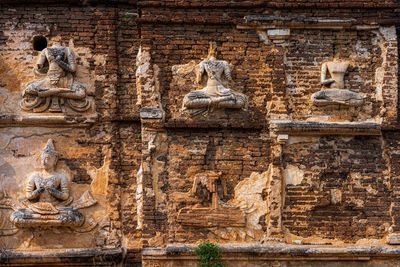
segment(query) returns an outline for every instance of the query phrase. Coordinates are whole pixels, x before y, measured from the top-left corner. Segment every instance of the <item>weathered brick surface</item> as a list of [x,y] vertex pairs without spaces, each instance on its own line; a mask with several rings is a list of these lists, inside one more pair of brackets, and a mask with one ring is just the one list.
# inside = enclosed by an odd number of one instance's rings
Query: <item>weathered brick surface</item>
[[[208,238],[216,238],[215,229],[184,227],[175,220],[180,209],[198,203],[192,199],[177,198],[191,189],[196,174],[211,171],[220,172],[220,179],[226,182],[227,193],[220,198],[226,203],[235,199],[235,187],[255,173],[267,177],[261,199],[266,202],[265,212],[257,221],[265,236],[251,242],[268,242],[276,237],[282,242],[289,236],[304,239],[351,244],[376,240],[382,244],[390,232],[400,233],[398,195],[400,176],[398,149],[400,137],[395,131],[400,128],[398,118],[396,78],[400,35],[398,2],[394,0],[360,1],[341,0],[235,1],[202,0],[176,1],[170,0],[150,1],[112,0],[65,1],[43,0],[31,2],[17,0],[0,3],[0,88],[10,87],[20,91],[26,79],[32,79],[32,59],[39,54],[31,48],[31,38],[37,34],[50,39],[58,35],[77,52],[77,64],[86,66],[94,85],[88,96],[94,99],[95,110],[99,117],[93,126],[81,130],[77,136],[65,135],[75,146],[91,152],[60,158],[73,172],[75,184],[87,185],[94,181],[89,174],[90,168],[101,169],[110,154],[107,197],[111,225],[110,238],[101,245],[129,248],[126,264],[137,264],[141,247],[162,247],[169,243],[195,243]],[[249,104],[248,111],[228,110],[200,119],[191,119],[181,114],[183,95],[200,88],[193,84],[193,73],[178,82],[171,67],[193,62],[197,64],[206,57],[210,40],[217,43],[218,59],[228,61],[232,66],[233,89],[247,95]],[[264,40],[261,32],[243,27],[246,15],[271,15],[285,17],[355,18],[354,25],[378,25],[382,28],[358,30],[354,28],[332,29],[292,29],[288,39],[279,44]],[[311,94],[320,90],[320,64],[336,56],[353,61],[345,77],[346,89],[365,94],[367,103],[360,108],[340,109],[326,109],[313,106],[310,100]],[[331,135],[310,137],[290,136],[286,144],[279,143],[269,127],[271,120],[364,122],[373,121],[383,124],[383,136],[349,136]],[[136,56],[140,47],[149,53],[147,76],[137,89],[136,70]],[[157,106],[158,100],[165,114],[165,120],[140,121],[139,108]],[[141,165],[143,170],[143,228],[138,230],[137,173]],[[381,97],[377,95],[376,70],[380,66],[384,71]],[[298,169],[301,180],[288,181],[288,172],[291,167]],[[24,71],[8,71],[17,63]],[[394,26],[397,32],[391,37],[386,30]],[[236,242],[234,233],[222,242]],[[140,106],[138,89],[143,92]],[[155,151],[150,148],[153,141],[156,145]],[[70,120],[83,120],[78,115]],[[14,151],[17,158],[21,152]]]
[[138,30],[138,25],[134,22],[139,15],[137,9],[133,6],[125,5],[119,7],[117,24],[118,30],[118,40],[117,44],[118,54],[118,74],[119,80],[117,89],[118,101],[118,114],[120,119],[137,119],[139,111],[138,105],[136,105],[137,101],[136,79],[135,75],[136,67],[136,57],[140,43],[140,38]]
[[[317,140],[304,140],[287,147],[283,156],[283,161],[287,164],[298,166],[300,170],[304,171],[304,177],[299,184],[287,184],[285,191],[285,205],[283,211],[283,224],[292,233],[302,237],[314,236],[331,239],[338,239],[351,243],[363,238],[384,238],[392,221],[390,213],[391,198],[390,187],[390,178],[385,174],[388,163],[380,138],[358,137],[350,138],[346,140],[339,137],[322,137]],[[341,192],[341,200],[336,203],[332,199],[335,193],[333,189]]]
[[119,127],[119,144],[118,142],[119,152],[117,155],[120,165],[118,176],[120,177],[121,195],[121,202],[120,206],[121,212],[122,232],[125,238],[132,240],[136,239],[140,236],[140,232],[136,230],[137,224],[137,210],[135,197],[136,191],[136,174],[138,169],[139,169],[141,157],[141,143],[140,126],[137,122],[133,124],[121,124]]
[[[192,188],[194,174],[210,171],[221,172],[220,179],[225,181],[227,186],[227,195],[221,196],[221,200],[226,202],[230,200],[234,193],[234,188],[237,183],[250,176],[252,172],[263,172],[268,169],[269,155],[269,142],[263,138],[263,133],[259,131],[237,130],[210,130],[212,131],[197,130],[187,131],[182,130],[169,132],[169,145],[167,159],[167,166],[165,174],[163,178],[164,189],[163,191],[167,194],[166,207],[163,211],[167,224],[164,229],[168,233],[167,242],[178,243],[194,242],[207,238],[208,230],[195,229],[191,228],[183,227],[176,223],[177,212],[182,208],[191,204],[190,200],[181,200],[167,199],[175,192],[186,193]],[[162,225],[161,221],[156,225]],[[195,235],[193,231],[197,231]]]
[[268,56],[268,48],[261,43],[256,33],[247,31],[238,31],[233,26],[209,25],[200,25],[196,27],[173,25],[158,27],[142,26],[142,38],[154,38],[152,48],[152,55],[153,63],[160,67],[162,75],[159,79],[162,97],[162,102],[166,115],[166,120],[179,118],[182,106],[183,96],[193,90],[193,80],[187,79],[186,86],[176,85],[172,79],[171,66],[185,64],[194,61],[198,64],[202,59],[206,57],[210,41],[217,41],[217,51],[219,59],[228,61],[232,66],[232,78],[234,82],[232,89],[245,94],[251,103],[247,112],[238,112],[237,110],[227,111],[226,120],[230,122],[243,123],[255,121],[261,125],[266,112],[266,105],[272,85],[271,74],[267,65],[271,60]]
[[[286,75],[288,82],[287,88],[289,91],[288,97],[289,101],[289,107],[294,120],[306,120],[309,118],[317,116],[332,116],[337,121],[343,120],[358,121],[373,118],[379,116],[382,101],[376,100],[376,84],[370,79],[375,76],[375,70],[382,65],[383,58],[381,49],[378,44],[374,45],[372,40],[379,38],[378,34],[368,31],[348,31],[344,32],[340,31],[325,30],[321,31],[309,30],[293,30],[289,43],[288,51],[286,55]],[[336,109],[328,109],[314,106],[310,100],[310,94],[319,91],[322,87],[320,82],[321,68],[322,63],[331,57],[346,58],[352,61],[345,78],[345,89],[364,94],[367,96],[366,103],[362,108],[352,109],[338,113]]]
[[[372,6],[342,1],[321,3],[299,2],[296,10],[283,9],[295,3],[231,2],[227,9],[227,3],[187,1],[183,3],[154,1],[148,1],[137,4],[142,10],[142,17],[138,20],[141,24],[142,43],[149,47],[153,63],[161,68],[160,84],[163,107],[167,114],[166,118],[168,127],[180,126],[199,127],[215,126],[213,119],[204,123],[179,121],[183,95],[194,89],[189,85],[192,81],[189,76],[184,86],[175,82],[170,67],[204,59],[209,41],[217,41],[219,58],[230,62],[233,67],[233,79],[238,90],[247,95],[250,103],[249,112],[253,118],[307,120],[315,116],[329,116],[332,121],[364,121],[381,115],[384,100],[376,100],[375,71],[386,60],[378,40],[380,35],[376,31],[334,30],[293,30],[286,46],[281,47],[263,43],[255,30],[237,29],[234,24],[241,23],[244,16],[259,13],[296,17],[301,16],[355,18],[357,23],[383,22],[396,19],[396,14],[384,12],[398,3],[392,2],[375,2]],[[323,137],[308,146],[303,143],[304,151],[292,151],[290,146],[284,147],[282,157],[276,156],[276,166],[285,168],[292,159],[295,165],[303,166],[310,172],[302,185],[286,186],[283,225],[292,233],[305,237],[316,235],[322,238],[335,238],[350,243],[373,236],[383,239],[388,232],[391,219],[388,188],[368,177],[382,176],[387,167],[381,151],[374,151],[382,146],[381,139],[357,137],[340,148],[335,146],[315,151],[313,146],[322,143]],[[367,94],[366,104],[361,110],[353,109],[343,111],[323,109],[312,106],[310,102],[311,93],[321,90],[320,81],[320,66],[323,61],[336,55],[340,57],[353,59],[355,63],[349,70],[345,77],[347,89]],[[342,203],[332,207],[324,202],[334,190],[341,190]],[[353,192],[355,180],[348,175],[365,170],[365,180],[357,184],[359,192]],[[224,125],[231,125],[230,120],[244,120],[244,116],[237,112],[223,118]],[[172,187],[173,191],[184,192],[189,191],[192,181],[186,177],[184,182],[179,179],[179,185],[185,185],[185,190],[179,190],[177,186]],[[344,168],[343,174],[346,178],[337,177],[336,169],[331,170],[330,164],[338,164],[336,168]],[[175,158],[172,164],[179,164],[177,174],[184,175],[185,165]],[[182,242],[188,238],[188,232],[184,230],[175,236]],[[359,160],[356,156],[374,152],[372,158]],[[207,231],[190,228],[205,239]],[[360,199],[357,205],[365,204],[361,208],[350,203],[355,199]],[[343,153],[346,160],[334,163]],[[375,189],[381,202],[376,203]],[[257,172],[267,171],[267,165]],[[187,166],[196,166],[197,162],[192,162]],[[368,146],[369,141],[375,144],[372,148]],[[366,227],[369,218],[372,226]],[[230,169],[234,168],[234,163],[229,163]],[[321,192],[311,190],[316,186]],[[167,222],[173,226],[173,218]],[[304,9],[304,7],[315,7],[315,9]],[[342,144],[339,137],[335,142]],[[371,165],[378,165],[376,171]],[[252,7],[251,12],[244,7]],[[380,177],[384,182],[389,179]],[[296,199],[300,191],[302,196]],[[259,124],[265,125],[262,119]],[[247,127],[255,127],[249,123]],[[177,206],[176,211],[183,206]]]
[[[135,16],[125,17],[128,10],[135,9],[133,1],[124,3],[119,9],[116,1],[108,1],[107,5],[94,5],[67,1],[63,4],[48,1],[49,3],[40,2],[23,5],[16,2],[12,4],[0,4],[0,23],[1,35],[0,48],[1,56],[6,60],[14,53],[21,55],[15,59],[15,63],[27,65],[28,71],[15,82],[20,91],[24,84],[24,78],[31,77],[34,63],[33,57],[37,56],[38,52],[33,50],[31,45],[32,37],[38,35],[43,35],[49,40],[56,36],[60,36],[65,45],[72,44],[78,66],[85,65],[95,88],[89,90],[89,97],[93,97],[95,110],[99,116],[99,124],[89,129],[75,140],[82,149],[89,149],[94,153],[78,154],[72,158],[68,155],[60,159],[72,170],[73,182],[79,184],[90,184],[92,180],[88,172],[88,166],[98,169],[109,164],[107,199],[109,206],[109,214],[111,225],[110,235],[103,245],[120,246],[122,235],[121,229],[126,233],[136,233],[135,210],[135,205],[130,197],[135,194],[136,171],[139,167],[139,156],[134,154],[140,151],[140,125],[134,124],[130,127],[120,126],[116,119],[130,118],[138,113],[135,109],[136,98],[135,79],[135,59],[139,44],[139,39],[135,22]],[[1,74],[7,73],[12,65],[7,61],[2,61]],[[27,45],[21,47],[22,42]],[[121,204],[126,199],[130,200]]]

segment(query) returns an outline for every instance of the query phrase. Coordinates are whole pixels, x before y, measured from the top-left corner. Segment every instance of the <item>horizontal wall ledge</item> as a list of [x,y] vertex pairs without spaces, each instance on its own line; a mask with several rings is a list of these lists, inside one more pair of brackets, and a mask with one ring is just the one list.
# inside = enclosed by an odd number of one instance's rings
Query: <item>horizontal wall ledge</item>
[[372,122],[314,122],[292,121],[270,121],[270,127],[272,132],[278,134],[283,133],[295,135],[373,135],[371,136],[381,135],[381,124]]
[[182,24],[195,25],[199,24],[212,25],[229,25],[236,24],[234,20],[222,18],[217,18],[197,17],[189,18],[173,16],[154,16],[152,17],[148,16],[144,16],[137,19],[136,18],[136,23],[141,24]]
[[113,266],[121,262],[123,258],[123,250],[121,249],[104,250],[98,249],[65,249],[61,250],[52,250],[48,251],[44,250],[38,251],[23,251],[0,250],[0,265],[15,266],[72,266]]
[[249,129],[254,129],[259,130],[268,127],[267,122],[265,121],[251,121],[247,119],[227,120],[186,120],[184,119],[180,120],[176,119],[167,121],[163,126],[166,128],[204,128],[208,129],[213,128],[226,128]]
[[356,8],[367,9],[374,8],[372,9],[383,8],[396,8],[397,5],[396,1],[371,1],[367,3],[363,2],[349,1],[331,1],[311,2],[306,0],[300,1],[285,1],[277,0],[273,1],[269,0],[255,0],[233,1],[209,1],[205,2],[195,1],[163,1],[139,0],[137,3],[138,7],[144,8],[145,7],[159,7],[182,8],[248,8],[253,7],[276,8],[291,8],[295,9],[312,8]]
[[63,125],[72,126],[72,125],[80,127],[90,126],[98,121],[98,114],[94,114],[89,116],[77,116],[61,114],[60,115],[46,114],[2,114],[0,117],[0,126],[16,127],[25,126],[51,126],[55,126],[59,127]]
[[[149,16],[145,15],[134,20],[139,24],[162,24],[166,25],[170,24],[203,25],[237,25],[237,29],[268,29],[281,27],[296,29],[294,28],[303,29],[327,29],[340,30],[344,29],[367,30],[377,29],[379,25],[396,25],[400,24],[400,18],[376,19],[363,24],[359,21],[355,21],[338,20],[326,18],[313,18],[308,21],[296,20],[301,18],[293,18],[293,20],[281,20],[277,19],[273,20],[257,20],[247,21],[248,18],[253,16],[252,15],[244,17],[244,19],[228,18],[221,17],[217,18],[201,17],[182,17],[158,15],[159,16]],[[275,17],[277,16],[270,16],[256,15],[253,17]],[[312,21],[312,19],[316,19],[320,21]]]
[[[106,4],[109,6],[120,4],[124,4],[135,5],[132,7],[135,7],[136,3],[140,0],[84,0],[86,1],[78,0],[65,0],[61,2],[64,4],[75,4],[79,6],[84,6],[102,4]],[[37,0],[33,1],[25,0],[1,0],[2,5],[3,4],[13,4],[11,5],[20,4],[56,4],[60,7],[60,0]]]
[[249,29],[253,28],[262,29],[284,28],[301,29],[338,29],[336,30],[345,29],[369,30],[378,28],[378,23],[371,22],[370,24],[359,25],[356,19],[352,18],[336,18],[314,17],[283,17],[279,16],[259,15],[249,15],[244,17],[244,23],[239,23],[237,27],[240,29]]
[[343,23],[354,23],[356,20],[353,18],[329,18],[307,17],[289,17],[262,15],[249,15],[244,18],[247,23],[254,22],[279,22],[277,21],[284,22],[291,22],[312,23],[336,23],[334,24]]
[[[318,245],[301,245],[279,244],[270,245],[256,244],[226,244],[218,246],[223,253],[223,259],[226,260],[234,259],[239,260],[265,260],[350,260],[369,260],[373,257],[396,258],[400,257],[400,247],[396,246],[376,246],[356,245],[340,246]],[[142,250],[142,254],[143,262],[150,259],[158,259],[167,258],[171,259],[180,257],[195,258],[194,251],[195,245],[171,244],[163,248],[146,248]]]

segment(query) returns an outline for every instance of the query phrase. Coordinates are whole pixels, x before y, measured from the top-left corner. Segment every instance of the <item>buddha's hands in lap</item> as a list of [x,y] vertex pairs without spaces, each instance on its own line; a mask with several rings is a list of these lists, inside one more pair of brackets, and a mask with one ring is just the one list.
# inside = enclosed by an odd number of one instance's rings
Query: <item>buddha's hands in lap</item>
[[40,187],[38,188],[33,192],[36,196],[37,193],[38,195],[45,191],[45,188],[44,187]]
[[43,192],[45,191],[45,188],[44,187],[40,187],[32,191],[28,191],[26,196],[28,200],[29,199],[33,199],[37,197]]
[[212,104],[216,104],[226,101],[234,100],[234,98],[231,94],[230,96],[226,96],[214,98],[211,99]]
[[53,188],[46,188],[47,191],[53,196],[57,198],[60,198],[61,193],[60,191]]
[[65,88],[53,88],[49,89],[41,89],[44,90],[37,93],[39,97],[45,97],[57,95],[64,93],[73,92],[73,90]]

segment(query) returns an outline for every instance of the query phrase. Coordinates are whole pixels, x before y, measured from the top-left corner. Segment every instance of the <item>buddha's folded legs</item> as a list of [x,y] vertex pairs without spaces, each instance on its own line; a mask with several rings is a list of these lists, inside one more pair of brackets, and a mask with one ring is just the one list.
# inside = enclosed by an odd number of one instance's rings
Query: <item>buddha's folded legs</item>
[[245,97],[238,95],[234,95],[234,98],[231,100],[219,102],[217,107],[222,108],[244,108],[246,103],[246,101]]
[[311,99],[315,105],[321,106],[325,105],[329,105],[338,104],[348,106],[358,106],[362,105],[364,100],[364,96],[358,93],[343,89],[325,89],[327,90],[322,90],[314,93],[311,97]]
[[226,96],[216,97],[212,97],[208,96],[202,91],[196,91],[188,94],[184,99],[184,108],[207,108],[211,107],[226,108],[241,108],[245,107],[246,103],[246,99],[244,96],[237,94],[231,94]]
[[195,92],[191,92],[187,95],[185,97],[183,101],[184,107],[187,108],[191,109],[192,108],[206,108],[210,106],[212,101],[210,97],[202,91],[193,91]]
[[37,95],[46,88],[50,88],[50,83],[48,79],[43,79],[41,80],[36,80],[28,83],[27,87],[26,88],[23,93],[23,96],[27,95]]
[[64,226],[78,227],[82,225],[84,222],[84,217],[78,210],[71,208],[67,207],[61,209],[59,214],[55,216],[62,221]]
[[70,208],[62,208],[58,214],[41,214],[35,213],[28,209],[20,209],[12,213],[10,217],[11,222],[13,222],[15,226],[19,228],[36,227],[54,227],[58,226],[71,227],[77,227],[81,226],[84,222],[84,216],[78,211],[74,209]]

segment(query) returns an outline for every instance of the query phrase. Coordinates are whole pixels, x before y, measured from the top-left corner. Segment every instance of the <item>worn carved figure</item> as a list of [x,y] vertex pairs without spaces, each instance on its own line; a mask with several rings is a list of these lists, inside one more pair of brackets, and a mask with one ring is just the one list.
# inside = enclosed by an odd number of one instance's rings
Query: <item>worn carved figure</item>
[[51,227],[64,226],[74,228],[83,226],[85,222],[85,217],[77,209],[87,207],[95,204],[96,202],[87,191],[77,203],[73,203],[73,198],[70,192],[71,188],[71,184],[68,178],[63,174],[57,173],[56,168],[58,157],[58,153],[54,148],[53,140],[49,139],[44,149],[41,153],[41,162],[43,166],[43,170],[32,174],[28,179],[26,190],[25,199],[21,199],[21,203],[24,207],[18,209],[12,213],[10,218],[14,225],[19,228],[34,227]]
[[[347,70],[349,66],[349,62],[343,60],[335,59],[334,61],[326,62],[322,64],[321,71],[321,83],[324,85],[329,87],[329,89],[323,90],[317,92],[312,95],[311,99],[314,104],[318,106],[334,105],[351,106],[358,106],[362,105],[364,100],[364,96],[358,93],[348,90],[344,89],[344,77]],[[326,78],[329,74],[331,78]]]
[[58,41],[54,41],[52,46],[43,50],[40,55],[34,70],[36,76],[46,76],[40,80],[35,80],[27,84],[26,88],[22,94],[23,99],[20,104],[21,108],[26,111],[37,112],[43,112],[47,110],[51,112],[62,112],[60,104],[66,103],[71,108],[76,111],[81,112],[88,110],[90,106],[90,102],[86,97],[86,90],[84,86],[74,80],[74,75],[76,71],[76,66],[74,54],[70,48],[61,46]]
[[211,42],[208,58],[199,63],[199,71],[197,75],[197,83],[201,85],[203,78],[207,79],[206,85],[203,89],[191,92],[184,97],[183,104],[183,108],[188,111],[193,116],[203,114],[214,108],[233,108],[238,109],[240,108],[245,109],[247,106],[247,100],[245,96],[226,87],[228,83],[232,81],[230,68],[228,62],[216,59],[215,45]]
[[[245,227],[245,217],[242,211],[238,207],[234,207],[224,202],[220,199],[219,195],[226,195],[227,193],[226,181],[220,179],[221,173],[216,173],[212,171],[209,171],[195,175],[193,185],[187,196],[187,200],[194,197],[198,203],[191,207],[185,207],[180,210],[177,217],[177,221],[183,225],[201,227],[230,226]],[[218,181],[221,181],[221,188],[218,184]]]

